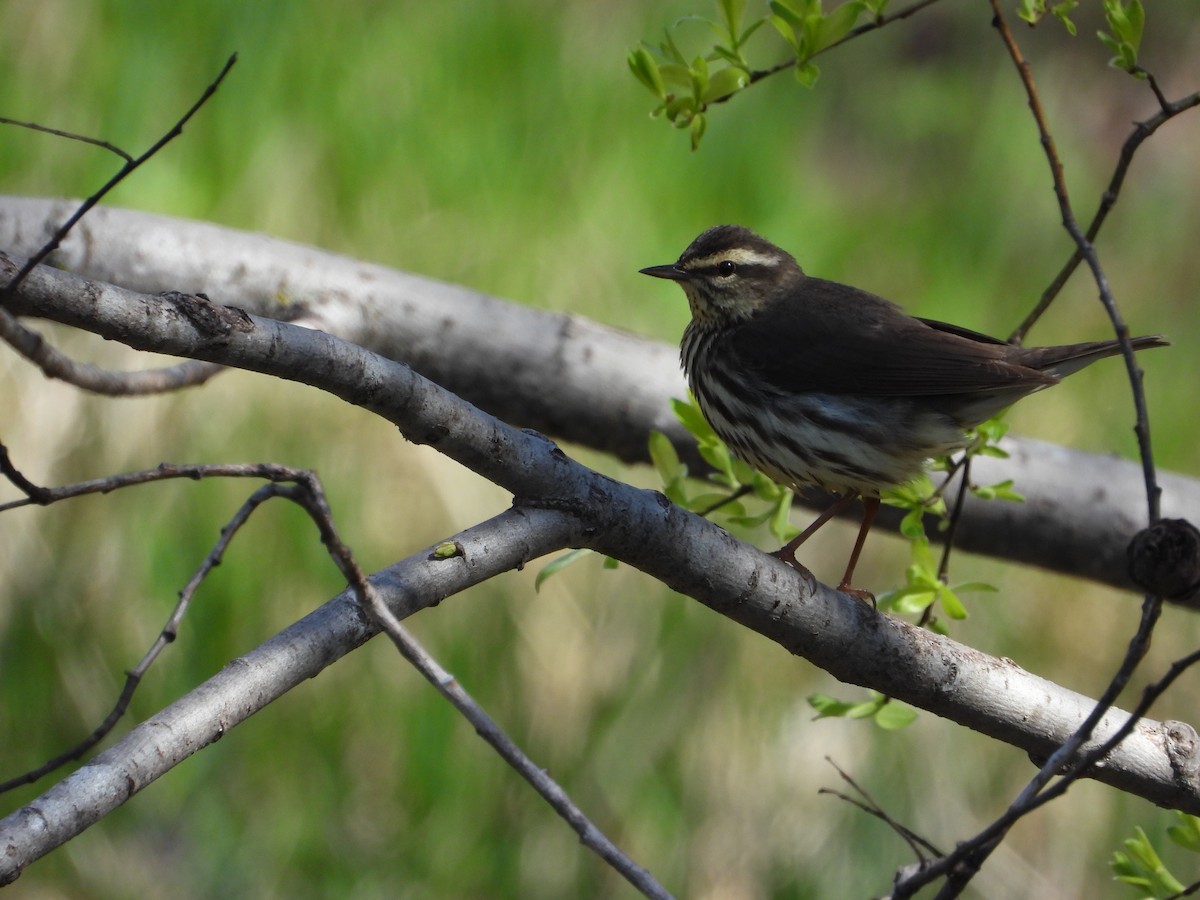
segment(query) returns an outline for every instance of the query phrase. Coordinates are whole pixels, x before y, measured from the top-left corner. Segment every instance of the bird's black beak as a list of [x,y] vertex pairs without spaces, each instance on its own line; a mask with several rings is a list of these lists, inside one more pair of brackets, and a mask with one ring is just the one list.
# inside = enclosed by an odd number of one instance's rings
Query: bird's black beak
[[640,273],[654,277],[677,281],[687,281],[690,277],[689,273],[674,264],[664,265],[653,266],[641,269]]

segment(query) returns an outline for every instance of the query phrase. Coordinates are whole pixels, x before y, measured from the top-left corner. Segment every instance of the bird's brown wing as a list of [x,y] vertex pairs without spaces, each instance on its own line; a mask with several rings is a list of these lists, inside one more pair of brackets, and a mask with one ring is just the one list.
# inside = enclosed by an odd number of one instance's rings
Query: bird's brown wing
[[1056,377],[1004,360],[1009,347],[1000,341],[953,325],[911,317],[896,305],[873,294],[814,278],[805,278],[802,296],[779,300],[731,329],[730,344],[739,364],[784,391],[879,396],[933,396],[988,391],[1023,393],[1057,381]]

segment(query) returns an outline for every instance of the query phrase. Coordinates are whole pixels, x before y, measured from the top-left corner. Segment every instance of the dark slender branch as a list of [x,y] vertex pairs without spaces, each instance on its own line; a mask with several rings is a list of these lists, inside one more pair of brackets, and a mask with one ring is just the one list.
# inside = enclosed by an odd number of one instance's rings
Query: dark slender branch
[[644,896],[664,900],[671,896],[657,881],[650,872],[637,864],[624,853],[593,824],[546,771],[534,763],[478,704],[468,692],[426,652],[363,579],[363,584],[368,587],[366,608],[374,620],[387,634],[402,656],[418,670],[474,727],[477,733],[576,831],[582,843],[602,857]]
[[[910,897],[923,886],[943,876],[947,879],[937,898],[957,897],[1018,820],[1061,794],[1131,732],[1146,709],[1135,710],[1116,732],[1098,747],[1076,760],[1076,755],[1127,685],[1137,664],[1143,657],[1149,646],[1149,639],[1162,608],[1162,601],[1147,595],[1139,626],[1128,646],[1124,660],[1106,689],[1076,731],[1049,756],[1035,775],[1005,812],[972,838],[959,843],[951,853],[898,883],[894,895],[896,899]],[[1061,775],[1057,783],[1046,789],[1051,779]]]
[[[6,446],[0,442],[0,472],[15,486],[27,495],[27,501],[22,501],[20,505],[25,505],[26,502],[41,505],[46,505],[52,501],[52,493],[47,489],[35,484],[26,478],[16,467],[12,462]],[[0,504],[0,511],[7,507]]]
[[37,333],[23,327],[2,305],[32,270],[60,246],[62,241],[81,218],[115,187],[183,131],[184,127],[216,91],[238,58],[232,54],[219,74],[187,112],[157,141],[137,158],[103,141],[5,118],[0,121],[22,126],[104,147],[127,161],[108,182],[84,201],[26,262],[11,280],[0,289],[0,337],[41,368],[47,376],[61,379],[91,391],[114,396],[156,393],[202,383],[220,371],[220,367],[204,363],[190,362],[150,372],[119,373],[105,371],[92,366],[77,363],[51,346]]
[[1195,881],[1182,890],[1168,896],[1163,900],[1180,900],[1180,898],[1193,896],[1200,892],[1200,881]]
[[753,492],[753,487],[749,485],[741,485],[734,491],[727,496],[720,498],[701,510],[697,510],[695,514],[706,518],[723,507],[732,503]]
[[63,500],[95,493],[105,494],[126,487],[173,479],[198,480],[202,478],[224,477],[241,478],[258,478],[270,481],[286,481],[294,479],[296,470],[268,463],[237,464],[233,463],[211,464],[188,464],[180,465],[164,463],[152,469],[114,475],[54,488],[42,488],[44,498],[39,500],[30,498],[0,504],[0,513],[35,503],[46,505]]
[[[91,482],[54,489],[40,488],[41,498],[0,505],[0,512],[33,502],[44,505],[92,493],[107,493],[124,487],[182,477],[194,480],[212,477],[245,477],[266,478],[273,482],[258,489],[222,529],[219,540],[180,593],[176,606],[155,641],[135,667],[127,672],[122,691],[105,719],[82,741],[37,767],[0,783],[0,794],[24,785],[33,783],[64,765],[81,758],[108,735],[124,715],[143,677],[167,645],[175,640],[184,616],[196,592],[212,569],[219,565],[233,537],[257,507],[272,497],[282,496],[304,505],[293,488],[281,483],[291,481],[306,484],[305,491],[314,491],[308,484],[316,478],[312,473],[271,464],[170,466],[165,464],[155,469],[103,478]],[[4,463],[8,462],[7,452],[0,448]]]
[[230,56],[219,74],[187,112],[176,122],[174,126],[139,157],[131,160],[125,152],[117,151],[127,162],[103,187],[86,199],[70,217],[56,229],[50,240],[35,254],[29,259],[17,274],[0,292],[0,303],[19,285],[33,268],[44,260],[52,253],[80,219],[106,195],[130,174],[159,152],[166,144],[181,134],[185,126],[190,120],[217,90],[237,60],[237,53]]
[[948,527],[943,537],[944,541],[943,550],[938,569],[938,578],[944,582],[948,580],[950,559],[952,550],[955,544],[955,539],[962,516],[965,499],[970,487],[970,481],[971,455],[964,454],[962,458],[948,475],[943,485],[949,484],[950,478],[961,469],[961,476],[953,507],[950,513]]
[[[134,728],[112,746],[28,804],[0,820],[0,886],[11,882],[28,866],[102,818],[174,767],[295,687],[305,683],[378,632],[349,589],[224,668],[170,706]],[[372,576],[372,584],[398,616],[405,616],[506,571],[518,568],[530,559],[578,541],[578,523],[571,515],[552,511],[510,510],[454,536],[455,545],[463,547],[464,559],[435,559],[430,547]]]
[[111,152],[132,164],[134,160],[132,156],[122,149],[106,141],[75,133],[52,128],[32,122],[16,120],[0,116],[0,124],[6,124],[28,129],[96,146]]
[[863,799],[862,801],[831,789],[821,788],[819,793],[833,795],[880,819],[908,843],[914,855],[923,864],[926,860],[925,851],[939,857],[945,855],[936,846],[892,817],[868,792],[834,762],[829,756],[825,759],[838,772],[839,776],[851,786]]
[[116,397],[144,396],[202,384],[223,371],[223,367],[212,363],[190,360],[157,369],[125,372],[108,370],[75,361],[49,343],[38,333],[21,325],[15,316],[0,307],[0,338],[37,366],[48,377],[58,379],[97,394]]
[[[1094,243],[1108,215],[1115,206],[1134,156],[1140,145],[1163,125],[1186,110],[1200,106],[1200,91],[1174,102],[1166,101],[1152,76],[1146,73],[1160,106],[1160,111],[1146,120],[1135,123],[1133,130],[1122,145],[1116,166],[1085,235],[1087,242]],[[1012,343],[1021,344],[1029,330],[1039,319],[1061,291],[1084,257],[1082,250],[1077,245],[1070,258],[1043,293],[1034,308],[1007,339]]]

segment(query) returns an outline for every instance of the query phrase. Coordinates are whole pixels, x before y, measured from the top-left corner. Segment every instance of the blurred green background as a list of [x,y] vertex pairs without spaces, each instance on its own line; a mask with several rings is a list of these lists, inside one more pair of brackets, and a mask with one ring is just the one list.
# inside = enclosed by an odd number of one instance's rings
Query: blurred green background
[[[676,342],[688,315],[681,297],[637,275],[638,267],[673,260],[696,233],[715,222],[743,222],[794,252],[810,272],[880,292],[921,314],[1004,335],[1017,323],[1069,252],[1026,103],[983,4],[946,3],[822,58],[818,89],[804,91],[785,72],[713,112],[702,150],[648,115],[654,100],[627,72],[626,51],[687,12],[711,12],[705,3],[262,2],[142,3],[13,0],[0,10],[0,114],[97,136],[139,153],[177,119],[235,50],[241,57],[229,80],[178,141],[116,192],[111,203],[267,232]],[[858,897],[882,893],[909,852],[881,823],[816,790],[843,786],[825,756],[849,771],[892,815],[945,848],[997,815],[1033,771],[1022,754],[926,714],[900,734],[860,722],[814,721],[804,698],[815,690],[855,699],[861,693],[627,568],[608,573],[595,562],[578,565],[533,593],[537,563],[416,616],[410,627],[610,835],[681,897]],[[10,891],[28,897],[605,897],[631,894],[385,643],[376,641],[234,731],[25,874]],[[363,414],[306,389],[236,372],[176,397],[120,402],[79,395],[0,350],[1,439],[31,479],[58,484],[161,462],[270,460],[320,471],[346,541],[375,569],[505,508],[508,496]],[[242,483],[158,485],[0,518],[0,776],[28,769],[91,731],[164,621],[179,590],[249,489]],[[1100,245],[1111,282],[1134,331],[1168,333],[1176,347],[1144,357],[1156,449],[1162,466],[1200,475],[1194,441],[1200,213],[1196,164],[1200,116],[1173,122],[1142,151]],[[133,717],[143,718],[338,591],[340,582],[303,515],[282,505],[260,511],[204,588],[181,633],[134,700]],[[954,576],[1000,585],[953,633],[959,639],[1093,696],[1106,683],[1138,618],[1132,595],[963,555]],[[1091,783],[1018,826],[971,889],[977,897],[1117,896],[1105,860],[1136,823],[1161,840],[1170,814]],[[1150,91],[1110,67],[1087,9],[1073,41],[1054,24],[1019,32],[1043,91],[1080,215],[1089,216],[1131,122],[1154,112]],[[1120,364],[1096,366],[1014,411],[1014,431],[1089,449],[1132,454],[1132,412]],[[115,158],[95,149],[14,128],[0,131],[0,193],[85,196],[116,170]],[[1173,98],[1200,87],[1200,27],[1191,4],[1153,5],[1142,59]],[[1091,283],[1077,276],[1032,336],[1037,344],[1100,338],[1108,328]],[[1154,674],[1197,642],[1196,616],[1170,609],[1143,672]],[[882,535],[868,546],[861,582],[879,588],[902,580],[907,548]],[[837,525],[806,547],[806,560],[826,580],[838,574],[854,527]],[[80,356],[113,366],[138,364],[121,348],[47,329]],[[1196,722],[1194,673],[1154,713]],[[648,486],[654,476],[580,448],[567,448],[602,471]],[[763,28],[758,60],[781,59],[783,47]],[[708,33],[692,22],[680,34],[698,52]],[[46,786],[4,797],[7,812]]]

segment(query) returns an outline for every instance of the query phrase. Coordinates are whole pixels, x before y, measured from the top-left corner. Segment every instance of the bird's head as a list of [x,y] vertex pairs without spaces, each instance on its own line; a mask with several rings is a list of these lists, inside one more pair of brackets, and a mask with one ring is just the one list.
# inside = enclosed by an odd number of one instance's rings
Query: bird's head
[[791,255],[742,226],[720,225],[709,229],[697,237],[674,264],[654,266],[642,269],[641,273],[678,282],[687,296],[694,322],[703,328],[728,326],[749,318],[765,305],[785,293],[805,276]]

